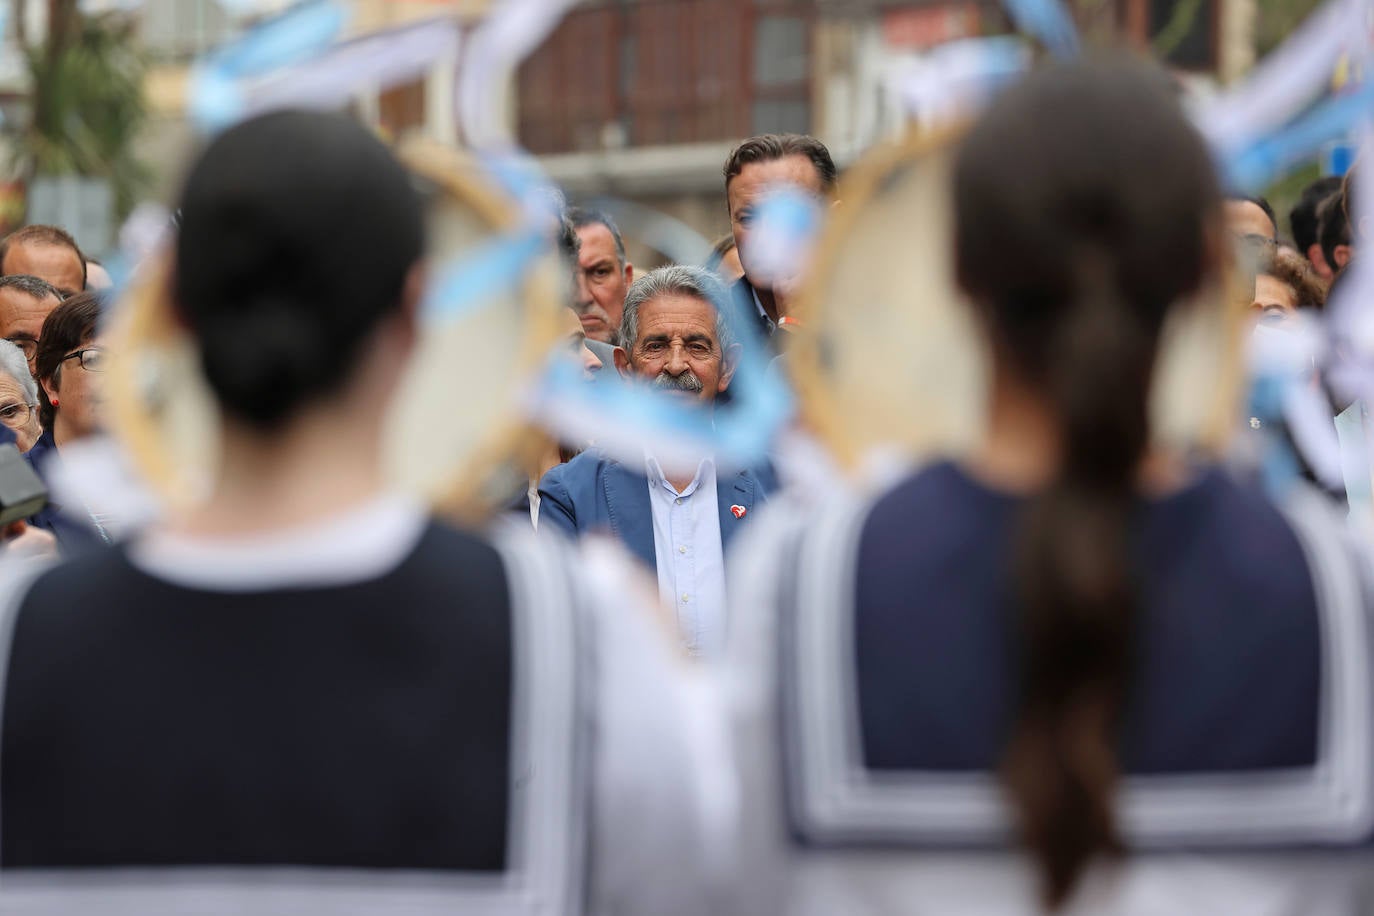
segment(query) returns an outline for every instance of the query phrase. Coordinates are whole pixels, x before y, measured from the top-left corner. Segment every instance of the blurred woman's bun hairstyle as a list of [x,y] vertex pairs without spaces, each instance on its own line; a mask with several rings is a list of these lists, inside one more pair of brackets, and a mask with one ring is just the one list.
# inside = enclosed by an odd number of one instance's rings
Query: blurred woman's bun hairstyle
[[262,115],[232,127],[214,140],[191,169],[182,193],[172,288],[176,309],[197,341],[205,377],[226,415],[261,429],[276,428],[301,407],[337,389],[353,370],[362,346],[383,317],[399,307],[408,273],[423,254],[424,232],[421,205],[408,173],[378,139],[344,115],[288,111]]

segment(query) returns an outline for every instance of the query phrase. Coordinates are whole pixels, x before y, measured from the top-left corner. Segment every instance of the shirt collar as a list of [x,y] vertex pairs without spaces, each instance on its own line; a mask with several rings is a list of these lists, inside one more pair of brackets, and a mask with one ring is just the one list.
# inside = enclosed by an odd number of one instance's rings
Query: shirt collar
[[707,473],[708,469],[714,470],[714,463],[712,457],[703,458],[699,464],[694,477],[690,484],[679,493],[668,480],[657,458],[646,450],[645,455],[646,473],[652,486],[656,489],[661,487],[670,490],[676,495],[684,497],[690,496],[697,490]]

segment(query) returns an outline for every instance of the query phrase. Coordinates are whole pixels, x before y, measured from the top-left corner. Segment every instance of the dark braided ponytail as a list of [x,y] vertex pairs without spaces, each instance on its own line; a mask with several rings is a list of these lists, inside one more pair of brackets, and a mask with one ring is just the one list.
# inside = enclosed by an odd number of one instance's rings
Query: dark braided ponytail
[[1138,591],[1131,564],[1130,524],[1137,472],[1149,442],[1149,392],[1161,331],[1170,306],[1201,285],[1209,264],[1208,238],[1221,202],[1207,151],[1159,73],[1142,65],[1092,63],[1041,71],[1005,94],[971,132],[959,153],[954,174],[958,274],[992,337],[995,359],[1042,398],[1058,422],[1061,456],[1056,478],[1026,506],[1015,555],[1021,675],[1018,711],[1003,758],[1002,779],[1017,812],[1022,838],[1038,865],[1046,905],[1062,905],[1093,858],[1123,851],[1114,813],[1118,733],[1131,666]]

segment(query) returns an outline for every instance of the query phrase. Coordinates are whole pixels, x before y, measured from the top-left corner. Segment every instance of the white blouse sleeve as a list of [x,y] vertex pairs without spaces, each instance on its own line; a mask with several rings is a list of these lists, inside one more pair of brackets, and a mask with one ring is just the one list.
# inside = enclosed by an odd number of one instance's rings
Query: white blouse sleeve
[[657,585],[612,542],[590,538],[582,544],[579,604],[587,609],[594,635],[589,644],[594,668],[591,883],[592,914],[692,914],[736,912],[728,907],[737,807],[724,721],[716,690],[705,671],[677,648],[669,619],[658,611]]

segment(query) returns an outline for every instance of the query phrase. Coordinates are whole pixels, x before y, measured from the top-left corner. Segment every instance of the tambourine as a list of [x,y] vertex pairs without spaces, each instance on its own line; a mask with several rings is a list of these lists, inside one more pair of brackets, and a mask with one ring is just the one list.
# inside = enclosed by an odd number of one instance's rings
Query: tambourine
[[[950,172],[963,127],[933,133],[914,130],[901,140],[872,150],[845,174],[793,312],[804,332],[789,341],[788,370],[799,396],[802,421],[846,468],[863,468],[872,457],[918,461],[937,455],[958,457],[979,441],[984,425],[989,360],[970,305],[956,284]],[[1152,410],[1154,435],[1161,444],[1220,454],[1236,425],[1245,380],[1243,338],[1249,301],[1228,269],[1223,280],[1176,307],[1167,325],[1155,378]]]
[[[539,434],[523,420],[522,396],[530,380],[543,367],[558,334],[557,318],[568,279],[550,240],[531,252],[507,277],[477,285],[471,302],[428,301],[422,316],[421,338],[392,409],[384,439],[387,479],[397,490],[422,498],[446,514],[478,519],[505,500],[518,485],[528,451],[540,447]],[[199,370],[195,348],[175,318],[170,304],[168,257],[145,265],[111,313],[108,329],[111,366],[108,376],[110,424],[141,473],[168,506],[184,506],[204,497],[213,478],[218,432],[217,410]],[[491,180],[475,160],[436,144],[415,142],[397,151],[425,197],[429,227],[432,276],[470,259],[474,270],[483,268],[482,252],[497,250],[521,236],[522,209]]]

